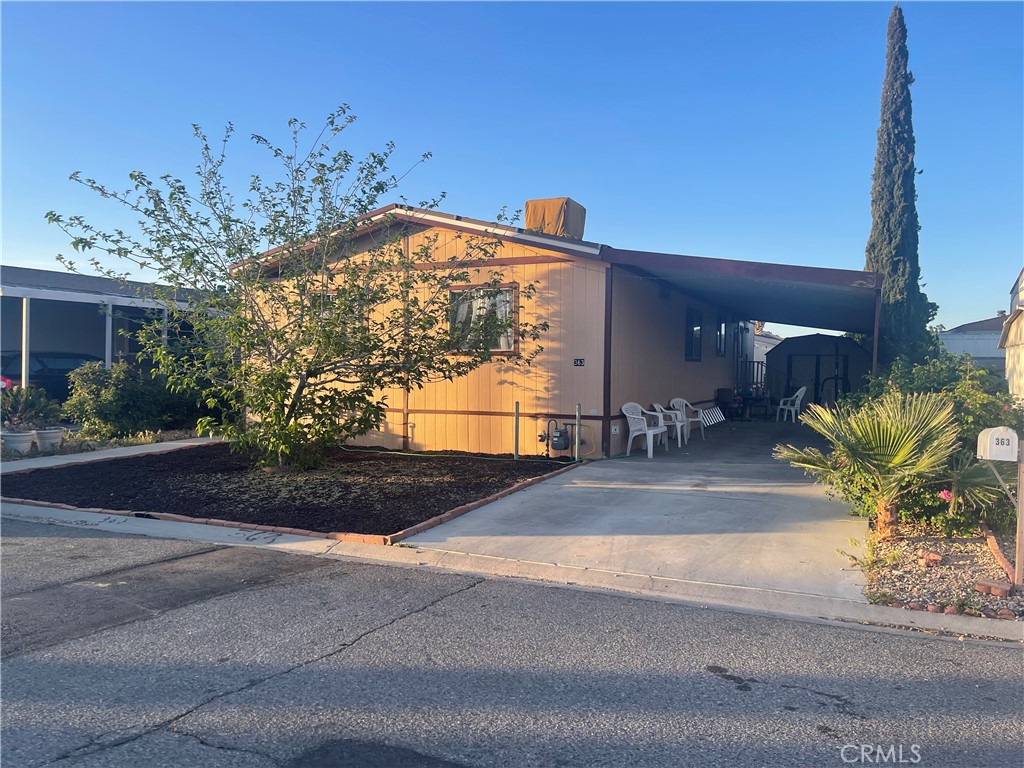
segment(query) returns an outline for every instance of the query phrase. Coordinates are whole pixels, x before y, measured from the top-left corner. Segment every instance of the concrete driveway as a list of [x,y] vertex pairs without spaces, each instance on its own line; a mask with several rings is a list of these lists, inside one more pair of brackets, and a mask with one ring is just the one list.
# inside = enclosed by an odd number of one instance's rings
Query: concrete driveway
[[859,551],[848,543],[852,537],[862,543],[867,532],[866,520],[850,516],[845,506],[827,499],[821,486],[814,485],[802,472],[771,458],[772,447],[779,442],[798,445],[821,444],[816,435],[804,426],[771,422],[727,422],[706,430],[706,441],[693,434],[687,447],[657,448],[652,461],[641,448],[631,458],[594,462],[528,488],[406,540],[420,549],[459,553],[735,587],[862,601],[863,573],[835,550]]

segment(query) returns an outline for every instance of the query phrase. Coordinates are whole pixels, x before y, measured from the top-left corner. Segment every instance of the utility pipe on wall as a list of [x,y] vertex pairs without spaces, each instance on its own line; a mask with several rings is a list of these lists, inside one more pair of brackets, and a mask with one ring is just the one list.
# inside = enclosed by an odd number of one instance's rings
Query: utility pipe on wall
[[581,440],[580,436],[581,422],[581,403],[577,403],[575,413],[575,428],[574,432],[575,438],[575,442],[574,461],[580,461],[580,446]]
[[519,422],[520,406],[519,401],[515,401],[514,414],[514,459],[518,460],[519,456],[519,432],[520,426]]

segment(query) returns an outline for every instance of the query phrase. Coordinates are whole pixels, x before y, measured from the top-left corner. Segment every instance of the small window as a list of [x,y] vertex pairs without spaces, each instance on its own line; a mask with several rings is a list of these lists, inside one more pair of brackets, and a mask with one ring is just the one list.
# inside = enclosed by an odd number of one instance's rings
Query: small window
[[499,289],[471,288],[450,291],[450,326],[454,350],[478,349],[484,347],[492,353],[511,353],[515,351],[515,330],[514,325],[515,287],[504,287]]
[[687,309],[686,314],[685,349],[685,359],[688,361],[701,361],[702,341],[702,311],[694,309]]
[[727,319],[723,313],[718,313],[718,323],[716,331],[716,355],[721,357],[726,355],[727,347]]

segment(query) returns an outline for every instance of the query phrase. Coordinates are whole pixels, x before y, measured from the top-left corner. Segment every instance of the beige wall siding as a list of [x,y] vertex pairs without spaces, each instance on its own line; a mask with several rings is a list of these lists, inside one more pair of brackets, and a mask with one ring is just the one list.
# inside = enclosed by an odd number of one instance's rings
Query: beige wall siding
[[[735,386],[735,359],[732,335],[736,329],[730,327],[725,357],[716,356],[717,309],[712,306],[685,296],[659,283],[616,268],[613,272],[612,299],[611,402],[612,416],[620,416],[622,403],[634,401],[649,409],[654,401],[666,406],[671,398],[682,397],[692,402],[714,399],[716,388]],[[701,362],[685,360],[685,320],[688,306],[703,312]],[[611,435],[611,456],[625,453],[627,432],[624,418],[612,422],[620,427],[620,435]],[[643,447],[639,438],[633,448]]]
[[[550,324],[540,342],[545,350],[529,365],[512,365],[499,357],[456,381],[431,383],[409,393],[410,450],[454,450],[493,453],[512,453],[514,445],[514,410],[516,401],[520,402],[520,450],[526,455],[540,452],[537,437],[548,414],[573,414],[577,403],[581,403],[585,415],[602,416],[603,353],[605,273],[607,264],[578,260],[529,246],[505,243],[495,257],[503,263],[484,270],[471,270],[470,284],[486,281],[492,268],[502,272],[502,281],[523,286],[534,282],[538,287],[534,299],[519,298],[523,308],[519,319]],[[385,392],[390,413],[383,429],[356,442],[401,448],[404,394],[399,388]],[[463,254],[468,240],[446,229],[433,229],[411,235],[408,245],[412,254],[432,236],[435,258],[442,261]],[[591,431],[600,445],[600,423],[594,420]],[[585,362],[581,367],[573,364],[577,357]]]
[[1006,375],[1010,392],[1017,397],[1024,397],[1024,315],[1017,317],[1012,324],[1005,344],[1006,360]]

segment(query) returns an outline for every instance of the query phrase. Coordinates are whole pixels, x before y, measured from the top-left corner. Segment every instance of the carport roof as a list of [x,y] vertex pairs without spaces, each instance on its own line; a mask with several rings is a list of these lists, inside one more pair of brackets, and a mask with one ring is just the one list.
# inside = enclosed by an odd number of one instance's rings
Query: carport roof
[[876,307],[882,284],[882,275],[874,272],[750,262],[675,254],[617,249],[605,246],[601,250],[601,260],[645,276],[666,281],[687,294],[724,308],[740,317],[808,327],[872,334],[874,330]]
[[[142,306],[161,306],[154,299],[159,285],[134,281],[121,281],[109,278],[75,273],[9,266],[4,265],[0,273],[0,295],[16,297],[39,298],[90,303],[135,304]],[[185,291],[175,296],[180,300],[186,299],[190,292]]]

